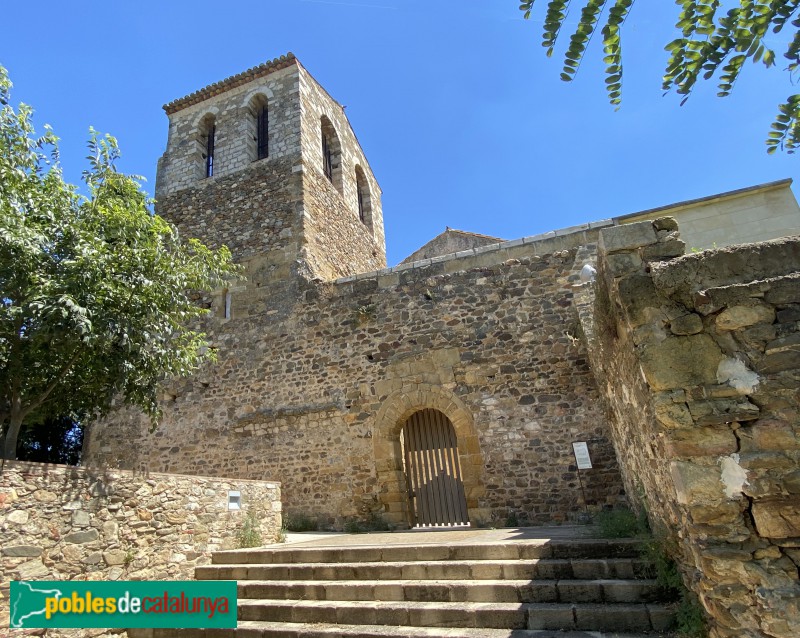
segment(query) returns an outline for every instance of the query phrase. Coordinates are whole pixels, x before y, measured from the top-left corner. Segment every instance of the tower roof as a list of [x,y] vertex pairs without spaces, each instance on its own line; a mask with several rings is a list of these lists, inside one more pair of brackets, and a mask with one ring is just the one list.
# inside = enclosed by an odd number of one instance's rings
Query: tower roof
[[175,100],[162,107],[168,115],[217,95],[283,68],[299,62],[291,51],[284,55],[209,85],[181,98]]

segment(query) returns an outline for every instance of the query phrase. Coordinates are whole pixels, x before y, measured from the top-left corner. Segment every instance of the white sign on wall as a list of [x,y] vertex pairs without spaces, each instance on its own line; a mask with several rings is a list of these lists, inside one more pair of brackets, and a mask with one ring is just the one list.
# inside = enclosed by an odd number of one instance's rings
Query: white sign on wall
[[573,449],[578,469],[591,469],[592,465],[587,444],[586,442],[573,442]]

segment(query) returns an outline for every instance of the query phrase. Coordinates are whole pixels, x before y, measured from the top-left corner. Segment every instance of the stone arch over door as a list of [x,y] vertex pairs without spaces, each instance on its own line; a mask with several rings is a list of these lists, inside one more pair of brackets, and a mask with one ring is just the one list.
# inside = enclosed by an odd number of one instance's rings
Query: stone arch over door
[[455,431],[458,443],[458,453],[469,517],[472,522],[483,518],[480,502],[485,492],[483,481],[483,460],[473,417],[466,405],[452,393],[437,386],[417,384],[397,391],[388,396],[377,413],[373,433],[373,445],[378,483],[380,487],[379,495],[389,522],[398,525],[409,525],[412,517],[409,507],[406,479],[404,472],[400,436],[402,428],[409,417],[416,412],[428,408],[440,411],[449,419]]

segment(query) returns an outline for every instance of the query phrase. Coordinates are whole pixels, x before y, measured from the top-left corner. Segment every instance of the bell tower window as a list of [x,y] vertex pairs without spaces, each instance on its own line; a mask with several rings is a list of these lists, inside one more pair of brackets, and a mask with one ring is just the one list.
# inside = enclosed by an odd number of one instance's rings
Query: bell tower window
[[357,165],[355,169],[355,174],[357,201],[357,209],[360,221],[372,230],[372,206],[371,195],[368,182],[365,174],[361,166]]
[[269,127],[268,110],[266,106],[262,106],[259,111],[257,117],[257,159],[262,159],[268,157],[268,139]]
[[322,169],[325,176],[334,186],[339,193],[342,194],[341,145],[335,129],[331,122],[324,114],[321,118],[321,140],[322,162]]
[[206,154],[205,173],[206,177],[212,177],[214,173],[214,164],[215,142],[215,133],[216,127],[212,125],[206,137]]
[[332,159],[330,143],[324,132],[323,131],[322,138],[323,169],[323,171],[328,180],[332,182],[333,180],[332,163]]
[[215,168],[215,141],[216,131],[215,120],[212,115],[209,115],[203,120],[200,131],[200,138],[203,150],[202,154],[204,167],[203,170],[203,176],[206,178],[213,177]]
[[260,93],[253,96],[248,105],[249,117],[249,130],[252,140],[249,151],[251,160],[256,161],[269,157],[269,116],[268,99]]

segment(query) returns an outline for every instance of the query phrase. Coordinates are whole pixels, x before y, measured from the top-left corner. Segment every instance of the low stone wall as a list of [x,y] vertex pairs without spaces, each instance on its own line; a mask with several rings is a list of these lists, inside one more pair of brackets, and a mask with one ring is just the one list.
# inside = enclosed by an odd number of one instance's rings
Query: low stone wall
[[[0,596],[7,599],[11,580],[180,580],[193,578],[194,566],[209,563],[211,551],[236,548],[245,516],[251,511],[256,513],[264,543],[274,542],[281,527],[281,503],[280,484],[275,482],[235,480],[166,474],[143,475],[121,470],[106,471],[66,466],[21,462],[6,462],[0,480]],[[241,492],[242,510],[228,510],[228,490]],[[9,627],[8,606],[0,603],[0,626]]]
[[[713,623],[712,635],[719,638],[737,636],[790,638],[800,634],[800,399],[800,237],[685,255],[673,218],[664,218],[601,231],[598,280],[577,294],[593,369],[612,418],[613,436],[627,492],[647,507],[654,527],[672,537],[687,583],[698,595]],[[587,296],[594,295],[594,313],[587,312]]]

